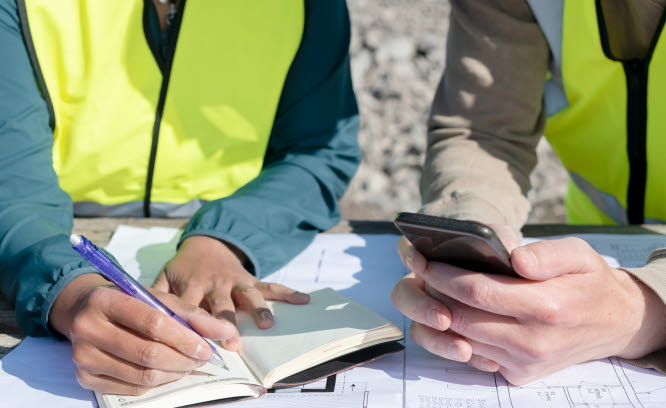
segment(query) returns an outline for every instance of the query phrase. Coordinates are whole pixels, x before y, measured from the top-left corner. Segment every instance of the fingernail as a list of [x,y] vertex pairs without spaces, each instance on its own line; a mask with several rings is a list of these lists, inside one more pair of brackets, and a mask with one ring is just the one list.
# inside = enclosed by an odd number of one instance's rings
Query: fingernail
[[210,346],[204,346],[200,344],[197,344],[197,345],[194,357],[205,362],[210,357],[211,353],[211,351]]
[[440,330],[444,330],[446,328],[443,316],[442,315],[436,308],[433,308],[428,311],[427,316],[429,324],[432,327]]
[[448,346],[449,355],[450,357],[449,358],[456,361],[462,361],[463,359],[461,352],[455,344],[452,344]]
[[271,312],[267,310],[263,310],[259,311],[259,317],[260,321],[265,322],[271,322],[273,321],[273,317]]

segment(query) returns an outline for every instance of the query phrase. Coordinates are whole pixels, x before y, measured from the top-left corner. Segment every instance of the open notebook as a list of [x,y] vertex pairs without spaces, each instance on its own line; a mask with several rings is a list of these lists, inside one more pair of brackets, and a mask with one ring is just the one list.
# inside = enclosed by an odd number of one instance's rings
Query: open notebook
[[270,388],[311,382],[405,348],[398,341],[404,337],[400,329],[368,308],[346,298],[332,289],[322,289],[311,293],[311,303],[299,306],[276,302],[268,303],[275,316],[275,326],[268,330],[258,329],[250,315],[239,313],[238,324],[243,347],[239,354],[219,348],[229,370],[208,364],[179,380],[156,388],[141,396],[131,396],[111,395],[96,393],[99,405],[104,408],[137,407],[184,407],[205,406],[261,396]]

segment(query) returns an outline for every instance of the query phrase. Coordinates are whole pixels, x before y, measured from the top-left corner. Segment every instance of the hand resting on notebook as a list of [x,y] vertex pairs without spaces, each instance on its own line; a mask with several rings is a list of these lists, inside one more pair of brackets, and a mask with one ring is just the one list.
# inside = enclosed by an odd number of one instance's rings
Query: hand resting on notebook
[[154,287],[163,291],[175,294],[187,303],[202,307],[216,317],[233,323],[234,333],[222,343],[224,347],[232,351],[237,351],[241,348],[238,332],[235,328],[235,308],[243,309],[252,315],[258,327],[265,329],[272,327],[274,322],[272,314],[265,300],[275,300],[295,304],[308,304],[310,296],[278,284],[261,282],[244,268],[245,255],[238,249],[217,239],[205,236],[191,236],[183,242],[174,258],[167,263],[155,282]]

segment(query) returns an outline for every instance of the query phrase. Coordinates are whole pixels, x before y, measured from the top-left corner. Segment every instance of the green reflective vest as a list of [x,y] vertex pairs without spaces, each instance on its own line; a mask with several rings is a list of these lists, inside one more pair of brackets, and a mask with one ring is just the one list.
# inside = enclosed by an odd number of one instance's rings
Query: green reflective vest
[[78,215],[181,215],[193,212],[190,205],[227,196],[252,179],[260,172],[285,78],[300,44],[304,23],[303,0],[260,1],[205,0],[187,1],[175,24],[180,27],[174,57],[170,64],[159,67],[144,30],[147,2],[138,0],[114,1],[67,0],[19,0],[19,11],[26,40],[42,91],[49,104],[54,135],[53,164],[63,189],[71,194]]
[[645,60],[624,62],[611,60],[602,19],[598,18],[595,0],[528,0],[549,44],[552,55],[551,74],[545,85],[545,104],[548,117],[545,134],[571,176],[566,202],[569,221],[574,223],[611,224],[666,222],[666,36],[661,34],[663,17],[649,55]]

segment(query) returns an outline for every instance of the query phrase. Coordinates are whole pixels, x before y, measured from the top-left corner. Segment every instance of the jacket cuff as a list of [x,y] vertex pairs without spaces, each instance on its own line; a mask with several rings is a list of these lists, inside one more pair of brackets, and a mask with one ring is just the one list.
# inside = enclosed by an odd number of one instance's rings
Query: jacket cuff
[[48,335],[60,340],[66,340],[65,336],[60,333],[51,327],[48,321],[50,311],[57,297],[66,285],[79,276],[90,273],[100,273],[93,267],[88,265],[88,266],[69,268],[63,268],[57,276],[55,283],[50,288],[45,295],[43,305],[41,309],[41,325],[45,328]]
[[638,268],[620,268],[635,277],[657,294],[658,297],[666,304],[666,248],[655,250],[649,257],[645,266]]
[[662,349],[654,352],[650,354],[641,358],[632,360],[625,359],[619,358],[623,361],[641,368],[649,369],[653,369],[662,374],[666,375],[666,349]]
[[[620,268],[636,278],[648,287],[666,304],[666,248],[654,251],[650,256],[645,266],[638,268]],[[624,361],[642,368],[647,368],[654,369],[662,374],[666,374],[666,349],[661,349],[638,359],[631,360],[621,359]]]
[[446,199],[440,199],[424,204],[418,212],[435,216],[451,218],[461,220],[470,220],[482,223],[487,225],[496,224],[507,225],[514,229],[518,237],[522,237],[521,230],[524,220],[518,220],[518,217],[507,217],[492,204],[484,200],[469,198],[450,198]]

